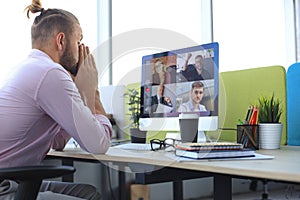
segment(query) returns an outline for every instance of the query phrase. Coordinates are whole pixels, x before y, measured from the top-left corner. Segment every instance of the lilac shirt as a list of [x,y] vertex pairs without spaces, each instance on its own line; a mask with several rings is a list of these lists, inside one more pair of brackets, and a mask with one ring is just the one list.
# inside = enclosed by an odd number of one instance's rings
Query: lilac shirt
[[111,125],[108,119],[102,115],[93,115],[89,108],[85,105],[81,98],[77,88],[66,70],[61,65],[54,63],[48,55],[39,50],[33,49],[27,59],[20,64],[12,76],[3,87],[0,91],[0,167],[6,167],[26,165],[35,165],[40,163],[51,148],[58,149],[62,149],[70,137],[74,138],[84,150],[93,153],[104,153],[108,150],[111,131]]

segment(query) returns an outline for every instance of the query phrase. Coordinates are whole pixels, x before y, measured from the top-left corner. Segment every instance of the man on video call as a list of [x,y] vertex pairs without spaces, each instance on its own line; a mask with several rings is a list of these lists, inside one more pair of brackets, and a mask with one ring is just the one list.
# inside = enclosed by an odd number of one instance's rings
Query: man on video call
[[204,94],[204,85],[202,82],[198,81],[195,82],[193,82],[190,93],[190,99],[188,102],[184,103],[181,104],[178,109],[178,112],[194,112],[207,111],[205,106],[199,103],[202,101]]
[[204,70],[203,60],[204,60],[202,55],[196,55],[195,58],[195,63],[193,64],[188,64],[190,59],[192,56],[191,52],[190,54],[189,52],[187,55],[187,58],[183,66],[182,65],[182,69],[181,73],[183,77],[183,81],[189,81],[204,80],[212,77],[211,76],[208,71],[205,68]]
[[162,113],[167,112],[171,112],[173,111],[173,107],[171,99],[169,96],[164,96],[165,87],[164,84],[160,84],[157,89],[157,94],[151,97],[151,112],[153,113],[157,112]]
[[[70,138],[74,138],[81,148],[91,153],[100,154],[106,153],[110,145],[110,139],[112,131],[111,126],[101,102],[98,87],[98,75],[96,65],[88,47],[81,43],[83,36],[78,19],[70,12],[60,9],[44,9],[39,0],[33,0],[31,5],[26,8],[28,19],[30,13],[40,13],[35,18],[31,28],[32,49],[26,59],[18,65],[15,71],[0,91],[0,124],[1,128],[0,139],[0,168],[36,165],[40,164],[50,149],[62,150]],[[94,186],[84,184],[43,181],[38,199],[100,199],[100,195]],[[7,180],[0,180],[0,198],[12,199],[18,183]]]

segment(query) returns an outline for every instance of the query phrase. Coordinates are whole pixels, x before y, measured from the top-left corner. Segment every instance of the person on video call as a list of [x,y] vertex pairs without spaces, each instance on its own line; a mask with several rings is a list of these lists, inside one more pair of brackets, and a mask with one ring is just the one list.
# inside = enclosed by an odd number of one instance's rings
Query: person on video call
[[192,85],[190,93],[190,99],[188,102],[184,103],[181,104],[178,109],[178,112],[192,112],[207,111],[205,106],[199,103],[202,101],[204,94],[204,86],[202,82],[198,81],[197,81],[192,84]]
[[154,69],[152,77],[152,82],[154,85],[158,85],[167,84],[171,82],[170,72],[166,71],[163,61],[161,59],[157,59],[154,64]]
[[182,67],[182,69],[181,73],[183,77],[183,81],[191,81],[204,80],[210,77],[212,77],[211,76],[207,70],[203,68],[203,59],[202,55],[197,55],[195,58],[195,64],[188,64],[190,59],[192,56],[191,52],[190,54],[189,52],[187,55],[187,58]]
[[[98,89],[98,75],[96,65],[88,47],[81,43],[83,35],[78,19],[70,12],[60,9],[43,9],[40,0],[33,0],[31,5],[26,8],[28,18],[31,13],[40,13],[35,18],[31,28],[32,49],[26,59],[18,65],[12,76],[0,91],[0,125],[2,129],[0,136],[0,168],[35,165],[39,165],[50,149],[61,150],[72,136],[83,150],[96,154],[105,154],[110,146],[110,139],[112,131],[111,126],[101,102]],[[94,186],[84,184],[43,181],[39,198],[48,199],[100,199],[100,195]],[[0,183],[0,198],[13,199],[15,182],[5,180]]]
[[[155,113],[160,105],[166,106],[172,108],[173,108],[172,101],[171,103],[171,98],[168,96],[164,96],[164,91],[165,87],[162,83],[161,85],[159,85],[157,90],[157,94],[151,97],[151,109],[152,113]],[[169,111],[167,112],[171,112],[170,108]],[[162,112],[161,110],[160,112]]]
[[164,96],[162,99],[161,103],[166,106],[173,107],[171,99],[169,96]]

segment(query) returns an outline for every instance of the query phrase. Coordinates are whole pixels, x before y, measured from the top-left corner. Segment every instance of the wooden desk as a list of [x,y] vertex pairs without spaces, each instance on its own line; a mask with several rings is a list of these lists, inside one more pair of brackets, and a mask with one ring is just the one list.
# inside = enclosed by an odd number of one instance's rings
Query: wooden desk
[[[195,178],[207,176],[214,176],[214,199],[231,199],[231,178],[233,177],[254,178],[272,180],[283,182],[300,183],[300,147],[283,147],[279,150],[260,150],[258,153],[275,156],[275,158],[270,160],[243,160],[215,161],[209,160],[185,162],[178,162],[179,158],[174,155],[174,152],[166,152],[162,151],[154,152],[151,151],[147,152],[128,150],[123,150],[112,146],[105,155],[93,155],[85,152],[80,149],[67,149],[62,152],[52,151],[47,155],[53,158],[89,161],[92,162],[98,161],[100,162],[111,163],[120,167],[119,181],[124,181],[124,171],[121,169],[128,165],[132,171],[137,174],[136,178],[136,182],[146,184],[155,182],[155,180],[150,181],[151,175],[155,176],[157,171],[166,169],[165,174],[174,169],[177,175],[180,175],[176,171],[187,173],[187,178]],[[120,183],[121,197],[125,194],[122,188],[124,183]],[[178,199],[182,198],[182,194],[175,194],[174,199],[178,198]],[[174,188],[180,186],[180,182],[178,186],[175,184]],[[183,176],[181,180],[185,180]]]

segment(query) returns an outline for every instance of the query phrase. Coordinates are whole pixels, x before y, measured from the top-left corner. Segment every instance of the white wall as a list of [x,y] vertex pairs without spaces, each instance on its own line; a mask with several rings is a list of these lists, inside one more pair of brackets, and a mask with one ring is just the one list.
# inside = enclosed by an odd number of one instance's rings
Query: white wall
[[[30,29],[35,15],[30,15],[31,19],[29,21],[24,10],[31,2],[31,0],[19,0],[17,1],[0,1],[0,7],[3,9],[0,13],[0,23],[1,29],[0,33],[1,43],[0,53],[1,57],[0,72],[0,86],[2,85],[8,75],[20,61],[26,58],[31,48],[31,38]],[[70,1],[52,0],[45,0],[41,2],[45,9],[50,8],[61,8],[72,12],[77,16],[82,26],[84,38],[83,41],[92,50],[96,49],[98,45],[97,40],[97,1],[93,0],[72,0],[72,4]],[[86,11],[88,12],[81,12]]]

